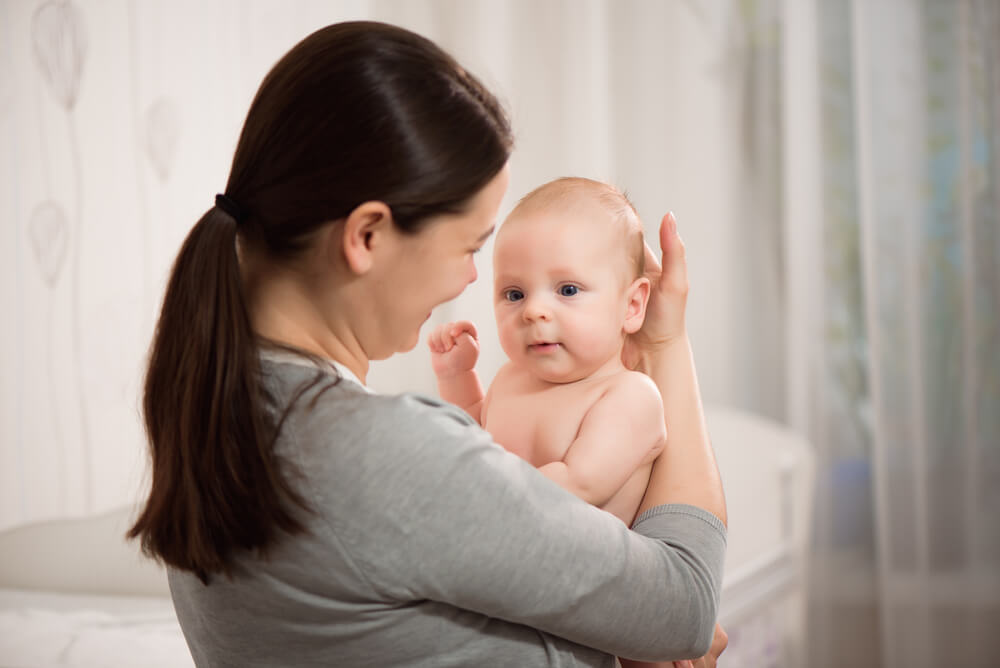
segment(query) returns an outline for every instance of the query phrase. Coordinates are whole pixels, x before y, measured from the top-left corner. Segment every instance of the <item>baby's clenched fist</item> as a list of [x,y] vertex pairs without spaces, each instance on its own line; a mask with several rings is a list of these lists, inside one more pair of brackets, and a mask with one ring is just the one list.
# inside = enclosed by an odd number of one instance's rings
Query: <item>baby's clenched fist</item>
[[439,378],[453,375],[462,372],[472,370],[477,362],[480,349],[476,327],[471,321],[457,321],[436,326],[429,335],[427,341],[430,349],[432,366],[435,373]]

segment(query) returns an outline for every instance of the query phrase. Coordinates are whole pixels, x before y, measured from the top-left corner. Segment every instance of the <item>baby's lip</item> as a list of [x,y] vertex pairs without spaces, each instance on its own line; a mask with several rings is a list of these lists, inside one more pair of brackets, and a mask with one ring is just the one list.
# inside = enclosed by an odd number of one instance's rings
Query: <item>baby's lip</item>
[[529,348],[533,348],[551,346],[559,346],[558,342],[548,341],[536,341],[529,344]]

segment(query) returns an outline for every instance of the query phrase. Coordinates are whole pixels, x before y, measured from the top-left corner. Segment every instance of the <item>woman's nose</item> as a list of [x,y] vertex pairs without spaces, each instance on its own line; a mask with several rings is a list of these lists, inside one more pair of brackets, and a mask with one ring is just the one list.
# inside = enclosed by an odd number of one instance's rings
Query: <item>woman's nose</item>
[[469,266],[470,264],[468,275],[468,283],[470,284],[476,281],[478,274],[475,264],[474,260],[470,259]]

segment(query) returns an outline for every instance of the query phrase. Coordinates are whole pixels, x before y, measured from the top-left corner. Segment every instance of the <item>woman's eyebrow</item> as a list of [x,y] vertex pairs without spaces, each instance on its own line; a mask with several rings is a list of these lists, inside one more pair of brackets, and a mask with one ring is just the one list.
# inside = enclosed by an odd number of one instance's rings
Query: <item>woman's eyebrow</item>
[[495,229],[495,225],[492,226],[483,234],[477,239],[477,242],[481,242],[485,241],[488,237],[492,235]]

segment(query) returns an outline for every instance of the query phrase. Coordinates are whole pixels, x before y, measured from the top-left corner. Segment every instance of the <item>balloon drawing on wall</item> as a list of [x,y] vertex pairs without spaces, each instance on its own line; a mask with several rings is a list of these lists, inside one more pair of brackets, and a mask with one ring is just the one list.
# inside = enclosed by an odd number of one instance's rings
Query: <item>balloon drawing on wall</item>
[[59,104],[67,111],[73,110],[77,98],[87,46],[81,12],[67,0],[53,0],[42,5],[34,14],[32,25],[32,37],[36,61],[49,88]]
[[172,101],[161,96],[155,100],[146,111],[145,118],[145,134],[146,152],[154,171],[161,182],[166,182],[169,178],[176,152],[179,125],[176,107]]
[[67,463],[65,455],[58,398],[60,385],[57,383],[52,352],[54,290],[64,264],[68,243],[68,221],[63,209],[56,201],[46,200],[37,205],[31,213],[28,224],[28,233],[34,256],[42,278],[49,292],[45,321],[45,346],[47,362],[47,376],[49,391],[51,424],[55,435],[56,448],[61,453],[57,463],[59,503],[60,508],[64,508],[67,485]]
[[[50,292],[56,285],[65,251],[58,248],[71,244],[72,339],[80,422],[79,432],[84,469],[82,473],[87,509],[93,505],[90,466],[91,462],[85,388],[83,384],[80,315],[80,257],[83,201],[82,176],[78,139],[72,113],[78,99],[87,46],[82,14],[76,6],[67,0],[51,0],[38,7],[33,16],[31,34],[35,61],[43,79],[56,102],[66,113],[67,118],[76,195],[74,223],[72,228],[67,224],[65,215],[57,214],[63,210],[51,201],[37,206],[30,225],[33,247]],[[50,358],[52,354],[50,345],[47,350]]]
[[57,202],[47,200],[37,205],[30,216],[28,227],[31,245],[44,282],[50,288],[54,288],[64,263],[67,247],[68,225],[65,212]]

